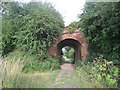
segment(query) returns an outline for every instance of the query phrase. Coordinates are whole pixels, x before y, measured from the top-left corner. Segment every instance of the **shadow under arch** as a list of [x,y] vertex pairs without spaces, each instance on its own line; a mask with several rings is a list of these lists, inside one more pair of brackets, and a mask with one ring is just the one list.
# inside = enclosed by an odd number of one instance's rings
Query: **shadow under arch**
[[88,53],[87,47],[88,49],[88,44],[85,39],[85,34],[78,29],[76,29],[73,33],[69,33],[65,28],[62,33],[57,38],[53,40],[49,48],[48,55],[58,56],[61,55],[61,49],[66,46],[70,46],[74,48],[75,52],[75,58],[76,60],[80,60],[80,58],[83,62],[86,58]]
[[[73,64],[74,62],[75,64],[75,60],[80,60],[81,58],[81,44],[76,40],[70,38],[63,40],[57,44],[57,49],[58,53],[57,51],[59,57],[60,56],[62,55],[62,48],[66,46],[69,46],[73,48],[75,52],[74,58],[75,57]],[[61,57],[60,60],[62,60]]]

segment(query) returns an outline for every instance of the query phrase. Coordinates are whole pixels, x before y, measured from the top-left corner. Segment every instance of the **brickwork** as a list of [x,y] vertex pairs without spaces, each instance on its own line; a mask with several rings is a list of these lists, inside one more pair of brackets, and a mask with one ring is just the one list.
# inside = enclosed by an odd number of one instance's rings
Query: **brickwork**
[[84,37],[84,33],[79,31],[80,30],[75,30],[75,32],[71,33],[67,32],[67,30],[64,30],[62,34],[55,40],[53,41],[49,49],[49,53],[47,54],[56,56],[61,55],[62,48],[66,46],[70,46],[74,48],[75,52],[75,59],[81,60],[79,59],[81,58],[83,60],[85,60],[86,56],[88,53],[87,49],[88,45],[89,44],[85,41]]

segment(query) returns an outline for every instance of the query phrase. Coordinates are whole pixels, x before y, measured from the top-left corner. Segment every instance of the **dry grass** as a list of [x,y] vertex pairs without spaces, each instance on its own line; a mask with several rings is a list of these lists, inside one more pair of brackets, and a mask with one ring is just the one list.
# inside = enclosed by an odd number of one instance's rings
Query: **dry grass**
[[0,88],[4,87],[5,88],[46,88],[50,86],[54,80],[56,76],[54,75],[58,75],[56,73],[56,71],[48,72],[50,71],[42,73],[38,72],[30,74],[31,73],[27,74],[22,72],[23,65],[24,67],[23,61],[21,61],[19,57],[17,60],[14,58],[5,58],[5,60],[1,60],[0,63],[0,69],[2,73],[0,73]]
[[15,80],[16,76],[19,76],[21,74],[22,66],[23,66],[21,61],[19,60],[21,59],[15,60],[15,58],[12,59],[6,58],[5,59],[0,61],[0,65],[1,75],[0,74],[1,78],[0,76],[1,80],[0,86],[3,87],[7,85],[8,83],[9,82],[13,82],[11,81]]
[[3,64],[2,66],[3,60],[0,60],[0,90],[2,88],[2,84],[3,74]]

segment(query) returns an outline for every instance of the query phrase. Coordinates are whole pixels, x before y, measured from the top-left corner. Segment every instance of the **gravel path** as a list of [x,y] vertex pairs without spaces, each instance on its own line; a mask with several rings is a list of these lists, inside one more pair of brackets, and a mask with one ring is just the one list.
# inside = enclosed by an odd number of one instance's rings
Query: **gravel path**
[[61,70],[58,74],[58,77],[57,75],[54,85],[53,83],[53,87],[62,88],[75,88],[75,86],[71,84],[66,83],[66,81],[71,81],[71,77],[74,71],[74,65],[72,64],[65,64],[61,65]]

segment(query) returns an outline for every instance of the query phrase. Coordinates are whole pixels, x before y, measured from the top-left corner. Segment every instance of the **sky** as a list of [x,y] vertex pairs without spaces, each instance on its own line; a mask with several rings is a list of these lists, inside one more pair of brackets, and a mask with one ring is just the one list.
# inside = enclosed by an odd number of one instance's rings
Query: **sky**
[[[71,22],[76,21],[78,21],[79,20],[78,15],[79,14],[83,13],[82,12],[83,7],[85,3],[85,0],[36,0],[39,1],[46,2],[44,1],[50,2],[55,6],[55,10],[56,8],[60,13],[61,14],[62,14],[63,19],[65,23],[65,26],[68,26]],[[16,0],[19,1],[24,2],[28,2],[32,0]]]

